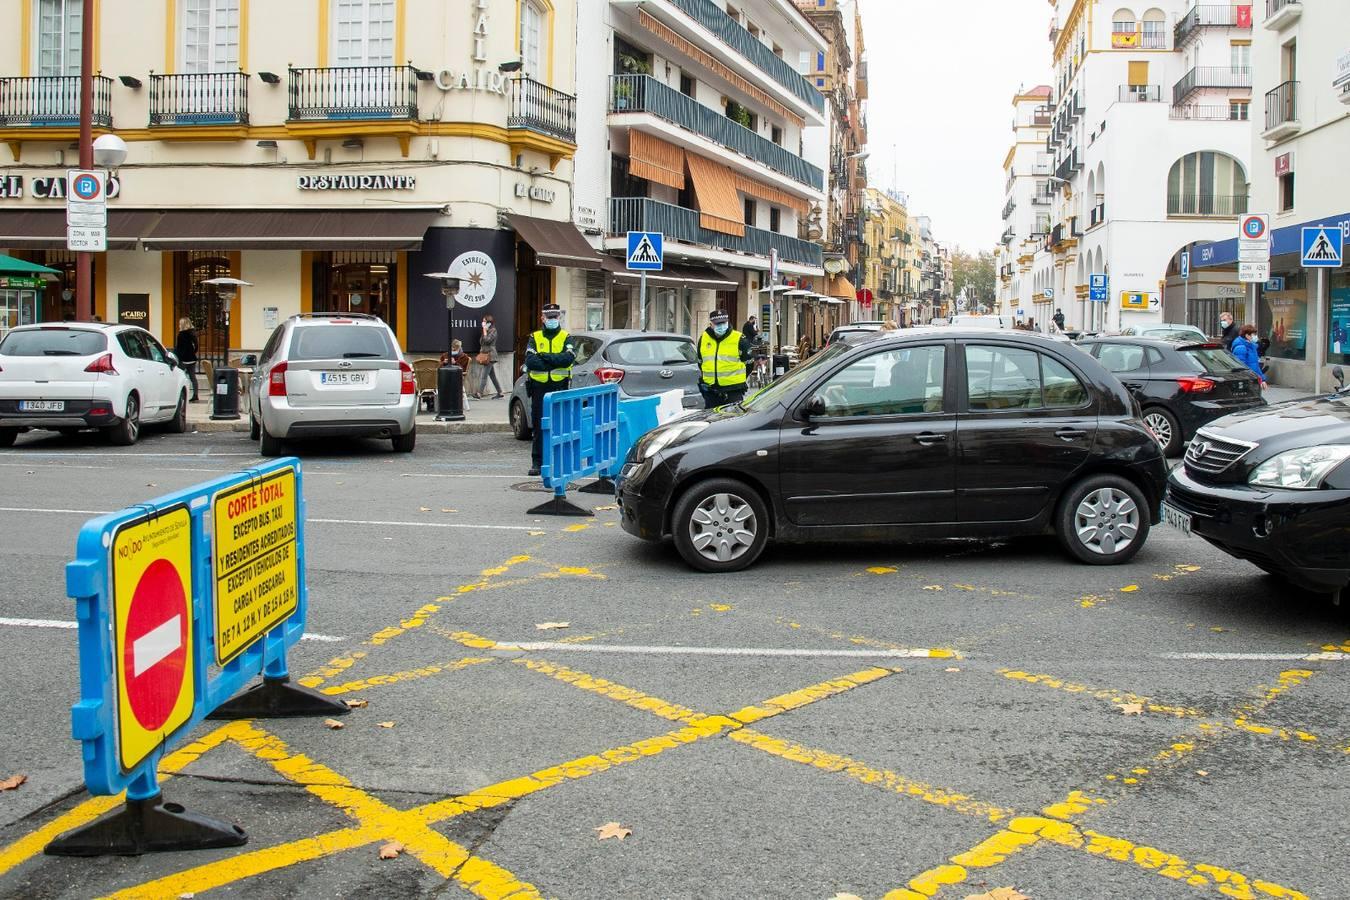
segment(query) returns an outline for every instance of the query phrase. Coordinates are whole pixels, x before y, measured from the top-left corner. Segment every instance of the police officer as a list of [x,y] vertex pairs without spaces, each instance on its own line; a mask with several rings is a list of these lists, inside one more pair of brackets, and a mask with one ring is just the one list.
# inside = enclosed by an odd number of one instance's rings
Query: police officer
[[747,385],[747,364],[752,358],[752,346],[749,339],[730,327],[728,314],[723,310],[714,310],[710,316],[710,325],[700,337],[699,352],[702,375],[700,386],[706,409],[737,402],[745,396]]
[[525,366],[528,376],[527,389],[531,404],[531,422],[533,427],[532,462],[528,475],[535,476],[540,474],[543,452],[541,423],[543,418],[544,397],[549,393],[567,389],[570,385],[571,370],[576,358],[574,347],[569,340],[569,333],[561,327],[562,310],[559,305],[549,303],[543,307],[541,320],[542,328],[532,333],[526,349]]

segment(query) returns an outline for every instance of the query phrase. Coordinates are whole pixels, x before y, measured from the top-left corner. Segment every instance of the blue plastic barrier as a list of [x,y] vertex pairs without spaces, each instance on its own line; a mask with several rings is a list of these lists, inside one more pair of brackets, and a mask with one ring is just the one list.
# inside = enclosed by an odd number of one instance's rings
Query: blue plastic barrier
[[237,845],[247,840],[242,831],[158,802],[157,768],[165,753],[260,674],[265,683],[233,701],[250,707],[241,714],[338,715],[346,708],[336,701],[288,684],[287,652],[304,634],[308,600],[305,573],[303,480],[299,460],[287,457],[87,521],[78,535],[75,559],[66,566],[67,592],[76,601],[81,699],[72,707],[72,737],[82,743],[85,784],[92,795],[127,793],[127,807],[52,842],[47,853],[79,856]]
[[541,474],[544,485],[555,493],[552,500],[529,511],[536,514],[573,515],[593,515],[588,511],[566,501],[567,486],[577,479],[593,476],[615,465],[619,449],[619,409],[618,386],[610,384],[549,393],[545,396],[540,424],[543,455]]
[[609,468],[601,471],[601,475],[611,481],[618,476],[632,447],[648,432],[656,428],[659,423],[657,415],[660,399],[659,395],[647,397],[623,399],[619,404],[619,445],[614,464]]

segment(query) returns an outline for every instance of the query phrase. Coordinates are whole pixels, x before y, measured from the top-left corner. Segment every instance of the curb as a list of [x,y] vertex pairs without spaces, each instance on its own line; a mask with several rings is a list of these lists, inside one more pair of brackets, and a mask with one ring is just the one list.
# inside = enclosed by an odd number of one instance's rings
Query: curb
[[[419,421],[416,427],[419,434],[464,434],[511,433],[512,429],[508,423],[490,422],[427,422]],[[198,433],[249,433],[249,420],[241,418],[240,420],[214,420],[188,421],[189,430]]]

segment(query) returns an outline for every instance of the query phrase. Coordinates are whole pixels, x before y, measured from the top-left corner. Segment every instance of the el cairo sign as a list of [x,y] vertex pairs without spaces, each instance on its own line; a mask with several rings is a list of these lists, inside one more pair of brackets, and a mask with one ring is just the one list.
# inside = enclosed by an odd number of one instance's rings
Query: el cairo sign
[[446,92],[453,91],[489,92],[505,95],[508,79],[499,70],[487,67],[488,55],[489,16],[488,11],[489,0],[474,0],[471,19],[472,25],[470,36],[472,43],[470,64],[462,70],[442,69],[435,73],[434,82],[439,89]]

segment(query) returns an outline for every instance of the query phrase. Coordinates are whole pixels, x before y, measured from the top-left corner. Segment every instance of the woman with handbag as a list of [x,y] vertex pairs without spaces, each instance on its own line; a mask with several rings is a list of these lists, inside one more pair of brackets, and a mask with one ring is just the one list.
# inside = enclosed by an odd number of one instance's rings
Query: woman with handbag
[[489,378],[496,390],[495,399],[502,399],[504,395],[495,370],[495,365],[499,359],[498,346],[498,333],[493,315],[489,314],[482,319],[479,350],[475,358],[480,373],[477,380],[476,391],[471,396],[475,399],[482,399]]

